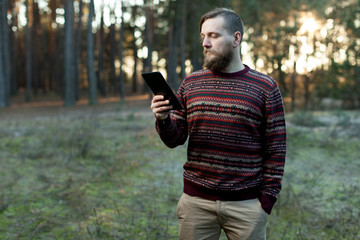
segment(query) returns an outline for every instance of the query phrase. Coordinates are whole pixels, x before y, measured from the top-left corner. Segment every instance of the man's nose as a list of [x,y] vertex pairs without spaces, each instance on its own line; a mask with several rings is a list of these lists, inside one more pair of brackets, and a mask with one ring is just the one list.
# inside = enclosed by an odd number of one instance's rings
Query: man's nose
[[202,42],[202,46],[206,48],[211,47],[211,44],[208,38],[206,37],[205,37]]

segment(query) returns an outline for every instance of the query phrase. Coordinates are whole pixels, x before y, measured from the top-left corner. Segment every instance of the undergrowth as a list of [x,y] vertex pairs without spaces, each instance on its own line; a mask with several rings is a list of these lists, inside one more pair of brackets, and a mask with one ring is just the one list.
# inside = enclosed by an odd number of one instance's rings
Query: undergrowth
[[[102,116],[94,114],[75,118],[56,118],[2,121],[0,127],[0,239],[137,239],[177,239],[177,228],[178,224],[175,211],[177,202],[182,192],[182,166],[186,160],[186,146],[169,149],[160,141],[154,129],[154,120],[149,111],[133,111]],[[358,220],[360,200],[358,173],[360,169],[359,136],[359,113],[334,112],[324,114],[306,113],[310,120],[298,113],[288,117],[288,153],[282,191],[268,222],[268,240],[288,239],[307,239],[311,240],[334,239],[360,239]]]
[[[98,117],[94,115],[72,119],[19,120],[2,123],[0,130],[1,135],[0,142],[0,239],[177,239],[177,222],[175,212],[177,200],[181,193],[180,181],[182,172],[180,161],[176,163],[180,168],[174,168],[169,156],[173,159],[181,159],[180,155],[184,156],[182,151],[171,152],[163,145],[155,134],[153,117],[148,114],[143,115],[134,113],[120,114],[109,117]],[[177,185],[173,187],[174,179],[178,180]]]

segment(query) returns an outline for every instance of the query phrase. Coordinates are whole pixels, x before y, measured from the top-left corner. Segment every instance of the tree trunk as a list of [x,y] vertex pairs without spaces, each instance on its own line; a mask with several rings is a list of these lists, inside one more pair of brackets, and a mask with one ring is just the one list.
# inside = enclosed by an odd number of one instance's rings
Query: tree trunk
[[185,63],[186,59],[186,48],[185,50],[186,44],[186,29],[187,21],[186,23],[187,15],[187,0],[183,0],[183,2],[181,8],[181,12],[182,16],[181,19],[180,32],[181,30],[180,37],[180,53],[181,71],[181,80],[183,80],[186,76],[186,67]]
[[[104,40],[104,21],[103,10],[102,10],[101,10],[100,27],[98,34],[98,39],[97,44],[98,48],[98,73],[97,71],[99,89],[102,96],[106,97],[106,80],[104,74],[104,45],[105,47]],[[102,9],[104,9],[103,8],[103,4],[101,8]]]
[[296,61],[294,61],[294,67],[293,65],[294,70],[292,74],[291,75],[291,104],[290,111],[293,112],[295,111],[295,108],[296,104],[295,106],[296,96],[296,80],[297,76],[296,71]]
[[[115,39],[115,25],[113,22],[110,26],[110,77],[109,81],[110,81],[109,87],[109,91],[112,93],[117,93],[117,88],[118,90],[116,78],[115,59],[116,48]],[[111,16],[113,19],[115,14],[114,14],[112,10]]]
[[77,26],[76,35],[75,62],[74,66],[75,78],[75,96],[76,100],[79,100],[80,98],[81,81],[80,78],[80,63],[81,59],[82,41],[82,24],[81,20],[82,16],[82,12],[83,0],[79,0],[79,6],[78,21]]
[[4,40],[3,39],[3,31],[4,33],[3,27],[5,24],[3,23],[4,21],[3,15],[4,13],[3,9],[5,0],[0,0],[0,45],[0,107],[5,107],[7,106],[6,91],[7,87],[6,86],[6,81],[4,71],[4,66],[3,58],[4,54],[3,53],[3,49],[5,49],[5,47],[3,47]]
[[6,83],[6,105],[9,106],[10,104],[11,81],[11,74],[10,69],[11,71],[10,65],[11,67],[10,60],[10,50],[9,33],[9,29],[7,15],[8,5],[8,1],[4,1],[2,11],[4,15],[2,16],[4,20],[3,25],[3,29],[2,33],[4,34],[3,39],[3,57],[4,71],[4,75]]
[[283,96],[287,96],[287,92],[288,92],[287,86],[285,82],[285,74],[281,68],[282,68],[282,58],[278,57],[280,58],[277,58],[278,68],[277,67],[278,73],[278,80],[280,87],[282,91],[282,94]]
[[[18,80],[17,65],[17,61],[19,57],[18,54],[18,48],[19,50],[18,43],[18,39],[14,31],[10,31],[10,41],[11,45],[10,49],[11,53],[10,55],[11,67],[11,75],[10,94],[15,96],[18,92]],[[17,26],[18,22],[18,15],[15,8],[15,1],[13,0],[11,2],[10,0],[11,6],[10,6],[12,18],[11,19],[11,29],[16,26]]]
[[[198,40],[200,32],[199,31],[199,25],[197,24],[190,24],[189,27],[190,36],[190,42],[191,40],[190,47],[190,56],[191,62],[193,69],[191,70],[195,71],[198,70],[202,68],[202,60],[200,60],[202,55],[201,51],[202,51],[201,45],[200,45]],[[198,13],[198,5],[197,1],[191,1],[189,2],[190,6],[189,23],[195,23],[199,22],[198,16],[197,11]]]
[[51,19],[49,22],[49,28],[48,26],[49,31],[48,50],[48,66],[49,70],[48,75],[48,84],[50,89],[56,89],[56,84],[55,77],[56,69],[55,71],[56,66],[55,62],[56,44],[56,32],[53,28],[53,24],[56,24],[56,4],[55,0],[50,0],[49,2],[49,6],[51,10]]
[[354,107],[358,109],[360,108],[360,68],[359,64],[360,60],[359,57],[360,57],[358,52],[355,52],[355,62],[358,64],[355,64],[354,77],[356,86],[357,93],[355,99]]
[[[151,6],[145,2],[146,7],[145,8],[146,23],[145,24],[145,40],[147,48],[147,57],[145,60],[144,68],[144,72],[153,72],[152,63],[153,44],[154,40],[154,12],[152,6]],[[150,88],[144,83],[143,88],[144,92],[148,92],[151,99],[152,96]]]
[[[137,60],[138,62],[137,55],[137,48],[135,35],[134,33],[134,37],[132,45],[133,54],[134,62],[133,72],[132,81],[132,92],[135,93],[137,92]],[[135,26],[133,29],[133,32],[135,32]]]
[[307,111],[309,110],[310,94],[310,77],[306,74],[305,73],[304,86],[304,91],[305,89],[304,96],[304,110]]
[[28,103],[31,99],[32,77],[32,71],[31,64],[32,66],[31,59],[31,37],[29,21],[29,0],[25,0],[26,10],[26,19],[27,17],[26,32],[25,48],[26,56],[26,94],[25,99]]
[[137,60],[138,62],[137,55],[137,50],[136,40],[137,40],[135,36],[136,27],[135,23],[136,19],[137,6],[136,5],[132,7],[132,20],[134,24],[133,29],[132,27],[133,33],[133,39],[132,46],[134,62],[133,72],[132,81],[132,92],[135,93],[137,92]]
[[94,68],[94,37],[92,31],[92,23],[94,16],[94,0],[91,0],[89,6],[88,26],[87,27],[87,69],[88,73],[89,93],[89,101],[90,105],[94,105],[97,104],[97,83],[96,76]]
[[[179,26],[181,23],[180,8],[183,3],[183,1],[182,0],[174,2],[170,2],[169,13],[170,24],[169,28],[168,39],[168,48],[167,71],[167,75],[169,83],[173,90],[177,90],[179,86],[179,84],[178,75],[176,70],[177,66],[177,48],[179,43],[178,38],[179,40]],[[175,6],[171,5],[175,4]]]
[[64,106],[71,106],[75,105],[76,101],[75,96],[74,71],[74,13],[73,0],[65,0],[65,93]]
[[0,89],[1,87],[0,94],[0,107],[5,107],[10,105],[9,98],[10,100],[10,67],[9,69],[10,64],[7,64],[10,62],[9,45],[9,39],[7,14],[8,4],[8,0],[0,0],[0,32],[2,36],[0,36],[0,56],[1,60],[0,61]]
[[64,70],[63,72],[64,66],[64,60],[63,62],[64,56],[63,51],[64,47],[63,38],[64,34],[64,30],[63,29],[59,29],[58,31],[57,29],[56,40],[55,65],[55,82],[57,91],[64,99]]
[[124,79],[124,74],[122,69],[123,61],[123,50],[124,28],[124,20],[123,16],[125,11],[124,2],[121,0],[122,13],[121,18],[121,24],[119,32],[120,36],[119,37],[119,59],[120,65],[119,82],[119,86],[121,101],[123,101],[125,100]]
[[153,14],[154,14],[153,10],[148,4],[145,8],[146,23],[145,26],[145,40],[147,48],[147,58],[145,62],[144,71],[147,72],[151,72],[152,70],[152,54],[153,50],[154,28],[154,18]]
[[38,46],[38,31],[39,11],[37,3],[33,0],[32,11],[32,44],[31,48],[33,53],[32,56],[32,73],[33,73],[32,77],[33,81],[34,95],[37,96],[39,88],[39,64],[38,59],[39,55]]

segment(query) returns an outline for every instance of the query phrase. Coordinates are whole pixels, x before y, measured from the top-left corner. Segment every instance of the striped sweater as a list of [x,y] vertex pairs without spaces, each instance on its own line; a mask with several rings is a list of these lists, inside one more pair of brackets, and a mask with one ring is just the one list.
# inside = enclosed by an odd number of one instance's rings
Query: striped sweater
[[282,97],[275,81],[268,76],[251,69],[245,65],[245,69],[235,73],[223,73],[215,74],[208,70],[201,70],[193,73],[184,79],[177,94],[186,111],[173,111],[168,119],[161,121],[156,120],[156,128],[163,142],[169,147],[173,148],[184,143],[188,140],[187,160],[184,166],[184,192],[190,195],[213,200],[245,200],[255,198],[259,198],[263,208],[269,215],[281,188],[281,181],[284,169],[286,150],[286,130]]

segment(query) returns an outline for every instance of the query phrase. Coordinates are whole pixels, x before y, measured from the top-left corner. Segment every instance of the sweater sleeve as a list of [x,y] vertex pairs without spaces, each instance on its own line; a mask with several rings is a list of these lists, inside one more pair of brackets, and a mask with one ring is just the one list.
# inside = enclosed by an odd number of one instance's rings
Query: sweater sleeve
[[[164,144],[170,148],[174,148],[185,143],[187,139],[188,135],[188,131],[187,116],[186,110],[173,110],[167,119],[163,120],[156,120],[156,124],[155,128]],[[177,97],[181,104],[186,108],[184,92],[184,84],[182,84],[178,90]]]
[[174,148],[185,143],[188,137],[187,124],[186,120],[179,118],[180,115],[184,115],[179,111],[175,111],[171,113],[169,117],[164,120],[156,120],[155,128],[164,144],[170,148]]
[[270,214],[271,210],[277,199],[277,195],[281,189],[281,183],[284,171],[286,152],[286,130],[283,101],[278,86],[275,84],[268,97],[265,110],[266,114],[264,134],[264,149],[263,172],[263,185],[262,185],[260,201],[264,210]]

